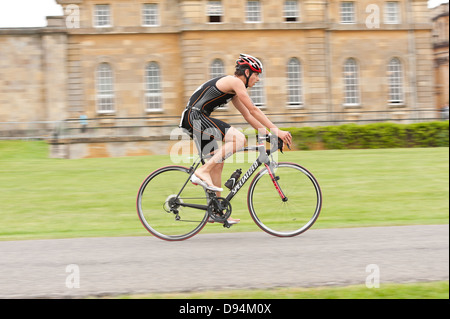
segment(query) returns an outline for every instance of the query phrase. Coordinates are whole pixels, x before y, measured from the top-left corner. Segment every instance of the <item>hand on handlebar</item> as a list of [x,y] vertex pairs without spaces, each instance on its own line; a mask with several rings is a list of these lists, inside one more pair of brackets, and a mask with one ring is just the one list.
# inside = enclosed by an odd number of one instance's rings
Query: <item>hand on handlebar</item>
[[260,141],[265,141],[271,144],[271,147],[269,153],[272,153],[278,150],[283,153],[283,147],[285,143],[289,149],[291,149],[292,137],[291,133],[286,131],[282,131],[280,130],[278,131],[279,135],[278,136],[270,133],[266,135],[258,135],[257,140]]
[[[277,140],[277,148],[282,154],[283,152],[283,146],[285,143],[290,150],[291,148],[290,146],[292,142],[292,135],[289,133],[291,132],[281,131],[281,130],[277,133],[279,134],[276,141],[275,138],[275,136],[272,137],[272,140],[274,144]],[[267,139],[268,143],[270,140],[270,135]],[[276,148],[272,150],[276,150]]]
[[[282,153],[283,153],[283,148],[285,141],[281,138],[271,134],[270,134],[266,136],[266,141],[270,143],[271,143],[271,152],[278,150]],[[292,138],[291,134],[288,132],[283,132],[288,134],[287,138],[284,139],[290,141],[289,143],[286,143],[287,147],[290,149],[291,149],[290,145]]]
[[292,143],[292,136],[290,132],[279,130],[278,133],[278,138],[287,145],[290,150],[290,146]]

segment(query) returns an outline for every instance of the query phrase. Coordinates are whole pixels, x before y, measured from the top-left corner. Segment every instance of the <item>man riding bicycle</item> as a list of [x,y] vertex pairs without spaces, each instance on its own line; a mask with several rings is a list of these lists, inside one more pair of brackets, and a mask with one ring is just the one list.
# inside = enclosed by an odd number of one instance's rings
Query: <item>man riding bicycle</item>
[[[289,146],[292,142],[292,137],[289,132],[283,131],[273,124],[259,108],[255,106],[246,89],[252,87],[260,80],[259,76],[263,70],[262,63],[255,57],[245,54],[241,54],[236,63],[236,70],[234,75],[228,75],[215,78],[204,83],[193,93],[181,118],[180,127],[185,128],[192,139],[195,135],[203,154],[215,153],[211,159],[196,171],[191,178],[192,183],[203,186],[206,190],[215,191],[219,197],[222,191],[221,184],[224,159],[243,147],[246,140],[243,133],[223,121],[210,117],[211,113],[219,107],[231,101],[250,125],[261,133],[269,134],[268,130]],[[225,142],[222,146],[218,146],[218,140]]]

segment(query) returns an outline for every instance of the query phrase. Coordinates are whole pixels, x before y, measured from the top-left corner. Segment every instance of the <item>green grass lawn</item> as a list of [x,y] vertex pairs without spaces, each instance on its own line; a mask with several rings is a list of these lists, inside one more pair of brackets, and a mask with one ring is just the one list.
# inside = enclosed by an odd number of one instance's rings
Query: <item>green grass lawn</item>
[[[138,189],[144,178],[156,168],[171,164],[170,156],[132,157],[70,160],[48,159],[48,145],[44,142],[0,141],[0,240],[111,236],[130,236],[149,235],[140,223],[136,213],[135,202]],[[313,228],[350,227],[392,225],[433,224],[449,224],[449,148],[416,148],[409,149],[342,150],[285,152],[279,155],[278,160],[296,162],[308,168],[316,177],[321,185],[324,201],[322,212]],[[207,225],[201,232],[260,231],[249,216],[246,204],[247,184],[233,200],[233,217],[241,219],[241,223],[227,230],[219,225]],[[224,182],[236,168],[248,169],[249,163],[237,163],[233,157],[225,167]]]
[[379,288],[368,288],[364,285],[356,285],[341,287],[292,288],[255,289],[247,290],[211,291],[197,292],[132,295],[121,296],[113,297],[119,299],[178,299],[182,300],[187,299],[221,299],[225,300],[234,299],[449,299],[449,281],[438,281],[436,282],[410,283],[403,284],[389,283],[381,284]]

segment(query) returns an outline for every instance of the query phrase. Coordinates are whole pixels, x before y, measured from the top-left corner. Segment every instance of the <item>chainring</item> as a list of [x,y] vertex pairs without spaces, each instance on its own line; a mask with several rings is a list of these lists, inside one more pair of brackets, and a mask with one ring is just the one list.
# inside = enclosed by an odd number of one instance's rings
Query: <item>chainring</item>
[[231,205],[228,200],[222,197],[212,197],[208,206],[208,213],[211,218],[216,222],[222,223],[226,221],[230,216],[232,211]]

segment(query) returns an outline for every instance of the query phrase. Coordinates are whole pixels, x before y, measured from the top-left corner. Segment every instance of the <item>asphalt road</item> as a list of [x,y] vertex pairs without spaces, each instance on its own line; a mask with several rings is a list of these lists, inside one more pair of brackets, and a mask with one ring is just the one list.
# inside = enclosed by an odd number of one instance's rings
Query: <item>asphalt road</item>
[[91,238],[52,240],[13,241],[0,242],[0,298],[79,298],[85,296],[92,296],[160,292],[279,287],[287,286],[304,287],[332,285],[367,284],[394,282],[405,282],[449,280],[449,225],[433,225],[429,226],[411,226],[310,230],[300,236],[286,239],[273,237],[263,232],[249,233],[233,233],[226,230],[219,234],[200,234],[184,242],[166,242],[153,237]]

